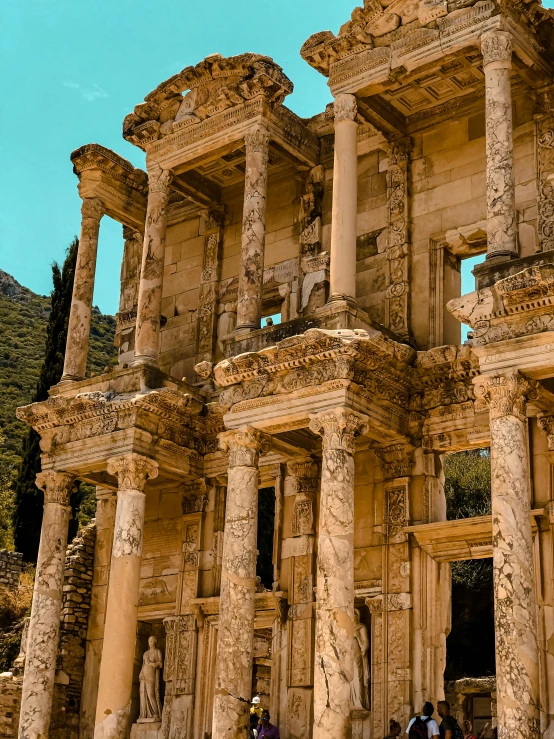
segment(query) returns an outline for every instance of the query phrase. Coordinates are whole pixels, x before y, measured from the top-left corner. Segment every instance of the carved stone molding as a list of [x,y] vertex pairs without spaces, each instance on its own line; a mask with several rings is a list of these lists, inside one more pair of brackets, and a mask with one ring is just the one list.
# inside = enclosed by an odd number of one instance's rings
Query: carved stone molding
[[386,612],[405,610],[412,608],[412,594],[407,593],[397,593],[383,594],[366,598],[366,603],[372,615],[374,615]]
[[146,484],[148,480],[157,477],[158,473],[158,464],[154,460],[132,453],[119,457],[115,457],[108,460],[108,473],[118,477],[118,491],[128,491],[133,490],[143,492]]
[[385,523],[387,536],[394,537],[401,533],[403,528],[408,525],[409,515],[408,486],[407,481],[406,484],[399,484],[385,488]]
[[525,409],[527,400],[537,398],[536,382],[525,377],[517,372],[508,374],[486,375],[475,378],[475,396],[484,400],[488,404],[490,420],[510,416],[514,416],[523,421],[526,417]]
[[411,473],[411,462],[408,456],[406,446],[403,442],[385,447],[375,447],[375,453],[382,462],[383,472],[385,479],[390,479],[409,476]]
[[238,429],[227,431],[219,434],[219,445],[222,450],[229,453],[229,467],[242,466],[246,466],[253,467],[257,466],[259,455],[264,452],[268,451],[271,444],[270,437],[254,428],[249,426],[244,426]]
[[183,514],[200,513],[204,511],[208,501],[207,488],[205,478],[200,478],[194,482],[185,484],[182,489],[183,494],[182,503],[182,508]]
[[324,411],[311,419],[309,427],[312,432],[322,436],[323,442],[323,450],[343,450],[353,455],[355,449],[355,436],[366,434],[369,429],[366,417],[347,408],[341,407],[335,409]]
[[333,109],[334,109],[334,119],[336,123],[346,120],[355,121],[357,113],[357,104],[355,95],[347,94],[340,94],[335,97]]
[[512,38],[510,33],[502,31],[491,31],[482,35],[481,42],[481,47],[483,58],[483,64],[484,68],[491,63],[498,62],[506,62],[511,65],[512,45]]
[[541,428],[547,434],[548,448],[550,451],[554,451],[554,415],[546,414],[540,414],[537,420],[539,428]]
[[105,206],[99,198],[85,198],[82,202],[81,210],[82,218],[84,219],[88,218],[100,221],[105,213]]
[[75,477],[69,473],[61,472],[51,471],[39,472],[36,477],[36,486],[44,492],[44,503],[56,503],[68,507],[73,488]]

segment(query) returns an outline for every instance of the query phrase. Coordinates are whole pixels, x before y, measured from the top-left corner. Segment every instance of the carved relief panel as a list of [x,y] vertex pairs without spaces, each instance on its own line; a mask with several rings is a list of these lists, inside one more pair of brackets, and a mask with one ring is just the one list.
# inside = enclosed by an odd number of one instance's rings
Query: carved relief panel
[[554,117],[548,116],[537,120],[537,154],[538,176],[538,225],[539,241],[542,251],[549,251],[554,249],[554,183],[550,178],[554,173]]
[[217,308],[219,293],[219,284],[221,261],[220,253],[225,214],[222,208],[209,210],[206,220],[206,224],[203,261],[203,269],[201,275],[198,309],[198,333],[196,363],[213,360],[216,337],[217,315]]

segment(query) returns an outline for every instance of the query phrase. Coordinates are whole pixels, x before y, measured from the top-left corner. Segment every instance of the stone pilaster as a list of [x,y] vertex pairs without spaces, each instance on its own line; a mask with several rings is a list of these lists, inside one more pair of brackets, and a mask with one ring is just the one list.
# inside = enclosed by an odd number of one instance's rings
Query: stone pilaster
[[120,292],[119,309],[116,315],[116,333],[114,342],[119,351],[119,363],[129,363],[134,359],[136,322],[142,256],[143,234],[127,226],[123,226],[124,249],[120,277]]
[[48,471],[37,474],[37,486],[44,491],[44,508],[30,622],[28,630],[25,668],[22,691],[19,731],[19,739],[42,739],[48,735],[52,705],[59,636],[64,566],[68,532],[68,524],[71,511],[69,503],[73,485],[74,476],[61,472]]
[[532,383],[517,372],[481,377],[476,379],[475,394],[487,402],[490,414],[493,557],[497,691],[499,738],[536,739],[539,735],[539,662],[530,506],[531,497],[525,408],[527,398],[536,393]]
[[487,259],[498,257],[511,258],[518,256],[516,215],[515,208],[515,187],[513,163],[512,107],[510,74],[512,46],[511,35],[503,31],[491,31],[484,34],[481,39],[481,45],[485,78],[486,116],[486,145]]
[[356,248],[357,226],[357,125],[356,121],[357,107],[355,95],[341,94],[336,96],[334,103],[335,136],[331,235],[330,300],[345,300],[356,302]]
[[288,639],[287,682],[287,734],[290,739],[310,739],[313,723],[312,714],[314,657],[313,652],[314,630],[314,598],[315,572],[314,568],[315,508],[319,483],[319,470],[314,458],[294,459],[287,463],[284,489],[285,497],[294,499],[292,514],[292,534],[294,546],[290,547],[295,554],[289,558],[289,598],[290,606],[287,617]]
[[218,292],[221,264],[220,246],[223,236],[225,213],[223,208],[211,210],[207,215],[204,236],[204,245],[203,268],[201,275],[199,298],[199,313],[198,336],[196,363],[204,361],[213,361],[216,335]]
[[100,220],[104,214],[104,206],[98,198],[88,198],[83,200],[81,211],[82,217],[78,253],[75,272],[62,380],[78,380],[85,378],[87,361],[91,320]]
[[169,170],[164,170],[157,164],[151,164],[148,169],[149,188],[138,301],[135,340],[135,364],[157,364],[165,250],[167,218],[167,203],[169,198],[172,174]]
[[246,739],[248,735],[249,712],[252,686],[252,664],[254,629],[254,601],[256,585],[258,499],[258,458],[266,438],[255,429],[246,426],[237,430],[224,432],[219,436],[221,449],[229,453],[228,481],[221,581],[212,735],[214,739]]
[[407,339],[410,335],[410,298],[409,294],[410,262],[409,195],[409,174],[411,141],[405,140],[392,145],[389,155],[389,164],[386,175],[387,187],[387,202],[388,236],[386,253],[389,269],[389,276],[386,297],[386,325],[401,337]]
[[266,216],[267,181],[268,163],[269,131],[263,126],[257,126],[245,136],[246,163],[241,252],[237,305],[237,330],[249,330],[259,328],[261,322]]
[[105,622],[103,647],[96,712],[95,739],[123,739],[127,736],[130,711],[134,662],[145,503],[144,489],[148,479],[157,477],[158,467],[156,462],[137,454],[129,454],[108,460],[108,472],[118,478],[118,491]]
[[323,437],[323,444],[317,568],[316,605],[316,626],[314,668],[314,739],[346,739],[351,732],[350,704],[350,685],[353,675],[354,589],[354,457],[355,435],[367,432],[366,418],[346,408],[337,408],[319,414],[310,421],[310,429]]

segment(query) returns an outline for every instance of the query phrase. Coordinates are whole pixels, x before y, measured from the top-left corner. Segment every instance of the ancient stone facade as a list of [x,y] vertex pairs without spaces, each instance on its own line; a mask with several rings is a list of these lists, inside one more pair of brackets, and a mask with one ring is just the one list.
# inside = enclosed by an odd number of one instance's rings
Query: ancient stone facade
[[[96,485],[98,505],[88,624],[78,623],[85,656],[78,735],[84,739],[246,739],[249,702],[256,691],[285,739],[379,739],[393,720],[404,726],[425,700],[442,700],[450,613],[451,561],[493,557],[496,633],[495,714],[501,739],[546,739],[554,733],[554,393],[553,120],[552,11],[522,3],[487,0],[396,0],[357,7],[336,36],[328,30],[311,35],[300,51],[306,62],[327,77],[335,102],[318,115],[302,120],[283,104],[293,85],[273,60],[251,52],[227,58],[214,54],[161,83],[124,119],[124,137],[147,153],[147,173],[97,144],[85,145],[71,155],[83,203],[81,240],[63,379],[45,400],[17,411],[41,436],[45,513],[21,701],[20,739],[38,739],[53,731],[60,618],[71,616],[64,599],[63,563],[70,491],[76,478]],[[84,378],[99,221],[106,216],[123,224],[125,244],[118,325],[119,367],[96,378]],[[492,516],[448,521],[444,491],[444,454],[487,446],[492,450]],[[475,268],[476,290],[461,296],[461,260],[482,254],[486,259]],[[282,321],[262,328],[262,318],[277,314]],[[469,341],[461,343],[461,323],[470,325]]]

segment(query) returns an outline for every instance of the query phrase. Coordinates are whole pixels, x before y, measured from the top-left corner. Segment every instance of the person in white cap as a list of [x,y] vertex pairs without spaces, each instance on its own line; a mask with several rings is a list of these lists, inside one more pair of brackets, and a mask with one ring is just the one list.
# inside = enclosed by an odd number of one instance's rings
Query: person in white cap
[[260,703],[261,703],[260,698],[257,694],[252,700],[252,704],[251,706],[250,713],[256,715],[258,719],[261,717],[262,709]]

